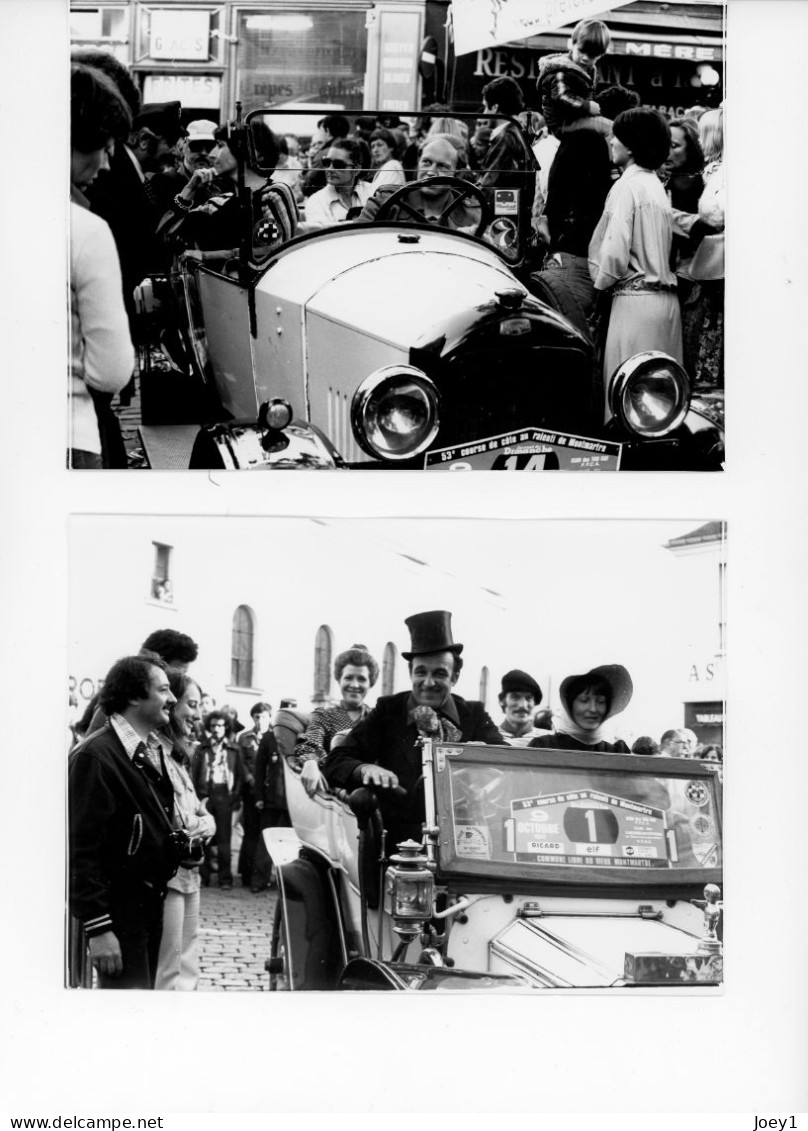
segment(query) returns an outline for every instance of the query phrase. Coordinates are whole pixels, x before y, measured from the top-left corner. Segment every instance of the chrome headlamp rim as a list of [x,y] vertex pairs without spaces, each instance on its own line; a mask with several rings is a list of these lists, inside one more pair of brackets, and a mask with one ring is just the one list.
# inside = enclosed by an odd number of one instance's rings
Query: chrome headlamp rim
[[[647,350],[633,355],[619,366],[612,377],[609,389],[609,404],[611,412],[625,429],[641,437],[660,438],[669,435],[681,426],[690,408],[691,393],[689,379],[685,368],[671,356],[661,351]],[[677,396],[672,409],[667,418],[656,427],[641,427],[632,421],[627,405],[627,398],[633,386],[653,372],[655,368],[670,370],[675,380]]]
[[[351,423],[354,436],[362,450],[375,458],[391,462],[398,462],[410,459],[426,450],[434,440],[439,430],[439,413],[440,399],[438,391],[431,379],[421,369],[405,364],[394,364],[381,367],[366,377],[355,390],[351,406]],[[394,451],[374,443],[370,435],[370,414],[374,400],[380,396],[384,386],[388,383],[394,390],[396,379],[402,387],[414,384],[423,395],[428,412],[426,424],[422,430],[416,443],[399,451]]]

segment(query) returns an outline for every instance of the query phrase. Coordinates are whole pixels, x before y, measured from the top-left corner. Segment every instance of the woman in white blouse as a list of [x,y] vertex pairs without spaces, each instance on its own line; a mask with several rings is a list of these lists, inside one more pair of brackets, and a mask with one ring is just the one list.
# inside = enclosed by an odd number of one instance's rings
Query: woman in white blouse
[[604,353],[603,376],[607,383],[620,364],[633,354],[646,350],[660,350],[682,363],[682,331],[676,279],[670,267],[672,216],[670,202],[656,172],[670,151],[670,129],[661,112],[640,106],[620,113],[615,119],[610,143],[613,163],[623,171],[607,197],[604,211],[589,244],[590,275],[597,291],[611,291],[612,302]]
[[372,132],[370,139],[370,144],[373,166],[377,170],[371,184],[373,192],[383,185],[390,185],[401,186],[405,184],[405,176],[402,164],[397,158],[398,147],[395,136],[391,131],[385,128],[379,127]]
[[306,199],[304,220],[298,231],[306,232],[329,227],[349,219],[349,213],[355,210],[356,217],[372,193],[371,185],[360,178],[362,172],[369,164],[369,152],[365,142],[350,137],[332,141],[322,163],[326,176],[326,186]]

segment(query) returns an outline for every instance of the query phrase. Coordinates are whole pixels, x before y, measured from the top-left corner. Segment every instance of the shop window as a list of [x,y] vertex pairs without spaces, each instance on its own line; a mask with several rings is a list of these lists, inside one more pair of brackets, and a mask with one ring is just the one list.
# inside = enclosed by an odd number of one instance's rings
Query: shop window
[[317,631],[315,641],[314,670],[314,681],[313,704],[317,706],[327,703],[330,699],[330,689],[332,674],[332,663],[334,636],[333,632],[328,625],[321,625]]
[[173,603],[173,585],[171,571],[173,546],[156,542],[153,542],[154,554],[150,593],[152,599],[167,604]]
[[358,110],[362,109],[366,58],[365,10],[302,8],[294,11],[262,10],[241,10],[238,15],[237,48],[238,97],[242,101],[245,112],[264,107],[289,105],[302,110],[309,104],[314,112],[341,109]]
[[254,687],[254,655],[255,615],[249,607],[242,605],[235,610],[232,627],[231,662],[231,673],[230,686],[249,688]]
[[490,674],[487,666],[483,666],[480,673],[479,690],[479,700],[486,706],[487,702]]
[[382,678],[381,695],[388,695],[393,694],[395,689],[395,681],[396,669],[398,658],[398,651],[396,645],[389,641],[385,646],[383,655],[382,672]]
[[161,64],[219,64],[223,62],[225,41],[224,30],[225,7],[220,6],[185,8],[157,5],[148,6],[140,5],[137,39],[137,63],[154,62]]

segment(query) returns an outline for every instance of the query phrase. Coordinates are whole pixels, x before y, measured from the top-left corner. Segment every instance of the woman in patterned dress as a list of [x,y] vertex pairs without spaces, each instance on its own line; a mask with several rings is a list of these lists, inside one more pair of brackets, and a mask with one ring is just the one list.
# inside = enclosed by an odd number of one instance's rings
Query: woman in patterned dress
[[339,685],[342,698],[337,706],[314,711],[302,743],[294,753],[301,769],[301,779],[308,795],[313,796],[321,788],[326,786],[320,767],[336,735],[351,730],[369,711],[364,699],[376,682],[379,672],[378,664],[363,644],[356,644],[337,656],[334,665],[334,676]]

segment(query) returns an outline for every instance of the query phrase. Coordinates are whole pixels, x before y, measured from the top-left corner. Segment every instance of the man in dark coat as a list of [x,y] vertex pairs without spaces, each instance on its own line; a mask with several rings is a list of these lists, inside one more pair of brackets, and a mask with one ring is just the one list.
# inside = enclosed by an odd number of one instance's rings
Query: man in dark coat
[[[330,786],[353,789],[365,784],[380,791],[381,810],[388,833],[388,851],[395,851],[395,844],[410,837],[420,842],[425,814],[419,734],[432,734],[447,742],[475,742],[501,745],[501,735],[481,702],[469,702],[451,692],[461,672],[463,645],[452,642],[451,613],[440,610],[417,614],[406,619],[412,640],[411,651],[401,653],[409,663],[412,691],[381,697],[366,718],[357,724],[340,746],[332,747],[322,768]],[[402,788],[407,796],[399,796]]]
[[70,908],[83,931],[101,988],[152,989],[162,931],[163,904],[167,883],[180,863],[169,850],[174,796],[156,731],[168,726],[168,712],[175,699],[170,690],[165,664],[157,657],[124,657],[107,674],[101,694],[101,704],[109,720],[71,753],[68,779]]
[[[493,127],[490,143],[483,160],[482,173],[479,184],[484,190],[499,188],[526,188],[524,172],[527,158],[519,130],[512,122],[502,121]],[[523,110],[523,99],[521,89],[516,81],[508,75],[493,80],[483,88],[485,113],[515,116]]]
[[98,177],[89,194],[92,211],[107,221],[115,239],[121,265],[124,301],[130,320],[130,327],[135,337],[137,328],[135,317],[134,290],[147,274],[164,272],[168,266],[167,252],[155,234],[163,211],[149,185],[148,176],[159,171],[172,162],[176,143],[186,133],[180,121],[180,102],[144,105],[134,121],[129,145],[117,147],[111,158],[108,174]]

